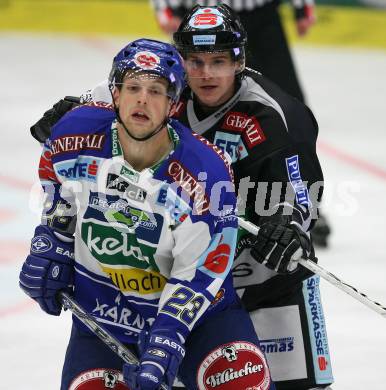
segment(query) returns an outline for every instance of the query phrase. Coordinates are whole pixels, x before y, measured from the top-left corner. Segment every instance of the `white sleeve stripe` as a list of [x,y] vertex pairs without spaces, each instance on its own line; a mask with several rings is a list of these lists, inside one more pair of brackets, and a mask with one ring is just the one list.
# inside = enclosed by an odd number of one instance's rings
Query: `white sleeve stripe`
[[159,369],[161,371],[162,375],[165,373],[165,369],[159,364],[153,361],[142,361],[141,363],[142,365],[146,364],[153,365]]

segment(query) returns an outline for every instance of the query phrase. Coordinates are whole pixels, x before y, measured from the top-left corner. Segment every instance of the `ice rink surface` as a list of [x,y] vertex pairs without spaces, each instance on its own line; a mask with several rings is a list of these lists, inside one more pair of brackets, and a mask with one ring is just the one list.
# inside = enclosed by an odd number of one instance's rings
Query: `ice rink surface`
[[[60,317],[52,317],[45,314],[18,289],[18,272],[28,250],[28,243],[38,222],[38,196],[37,167],[41,146],[29,135],[29,128],[52,104],[65,95],[78,95],[107,77],[113,56],[126,41],[123,39],[10,34],[2,33],[0,37],[0,79],[1,97],[0,112],[2,135],[0,143],[0,284],[0,389],[59,390],[60,374],[70,327],[70,315],[66,313]],[[324,211],[332,225],[333,232],[329,249],[317,252],[320,264],[375,299],[386,304],[386,88],[386,52],[329,48],[306,48],[296,47],[295,51],[297,62],[310,104],[319,122],[319,155],[325,173],[326,185]],[[377,314],[323,280],[321,286],[335,380],[333,390],[385,390],[386,344],[386,319]]]

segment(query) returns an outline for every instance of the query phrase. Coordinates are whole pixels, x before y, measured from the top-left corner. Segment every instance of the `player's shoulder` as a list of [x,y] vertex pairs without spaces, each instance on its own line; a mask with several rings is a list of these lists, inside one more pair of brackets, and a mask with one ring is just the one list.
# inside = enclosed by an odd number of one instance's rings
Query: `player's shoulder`
[[70,134],[78,132],[86,133],[88,132],[93,133],[105,123],[111,122],[115,119],[116,115],[112,105],[107,103],[99,102],[91,102],[77,107],[67,113],[53,126],[52,130],[51,139],[53,139]]
[[180,139],[181,145],[179,155],[180,161],[185,164],[187,168],[198,173],[205,172],[208,176],[209,181],[216,181],[233,179],[233,174],[231,168],[231,161],[221,148],[211,143],[205,138],[194,132],[177,121],[173,120],[172,125],[176,131]]
[[264,126],[266,132],[279,140],[281,137],[289,139],[293,141],[303,139],[315,140],[318,132],[318,124],[312,112],[307,106],[297,99],[284,91],[278,86],[258,72],[249,69],[243,82],[245,86],[243,94],[240,100],[250,110],[249,114],[252,115],[256,114],[259,120]]
[[88,155],[101,158],[109,157],[109,146],[111,135],[111,125],[116,116],[114,111],[110,105],[106,104],[102,104],[90,103],[76,108],[64,115],[52,129],[51,136],[47,141],[51,154],[52,159],[54,163],[65,160],[72,160],[77,159],[79,155]]

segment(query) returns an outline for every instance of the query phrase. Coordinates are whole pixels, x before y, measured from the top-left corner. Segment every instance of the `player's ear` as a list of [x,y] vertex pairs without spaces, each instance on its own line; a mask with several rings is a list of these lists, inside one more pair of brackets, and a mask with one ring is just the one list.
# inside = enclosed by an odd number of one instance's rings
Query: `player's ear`
[[120,90],[115,86],[113,89],[112,94],[115,105],[117,107],[119,106],[119,102]]
[[169,111],[168,109],[169,114],[168,116],[170,117],[174,116],[175,112],[176,114],[177,107],[177,103],[175,102],[171,99],[169,99]]

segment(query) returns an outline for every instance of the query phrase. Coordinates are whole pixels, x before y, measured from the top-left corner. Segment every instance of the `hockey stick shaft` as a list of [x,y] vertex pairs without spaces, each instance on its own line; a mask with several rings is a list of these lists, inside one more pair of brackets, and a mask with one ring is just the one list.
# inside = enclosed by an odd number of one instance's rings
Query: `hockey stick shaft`
[[[138,364],[139,362],[137,357],[124,345],[112,335],[101,326],[94,318],[94,317],[87,312],[71,297],[67,293],[60,291],[58,295],[61,302],[64,308],[68,309],[86,326],[100,339],[114,352],[125,362],[131,364]],[[168,388],[165,384],[161,384],[160,388],[164,390],[168,390]]]
[[[386,307],[377,302],[372,300],[365,294],[354,287],[346,283],[336,276],[330,272],[326,270],[317,264],[307,259],[302,258],[298,261],[302,266],[306,268],[346,293],[355,299],[359,301],[371,309],[386,318]],[[252,234],[257,235],[260,228],[250,222],[238,217],[239,226],[243,228]]]

